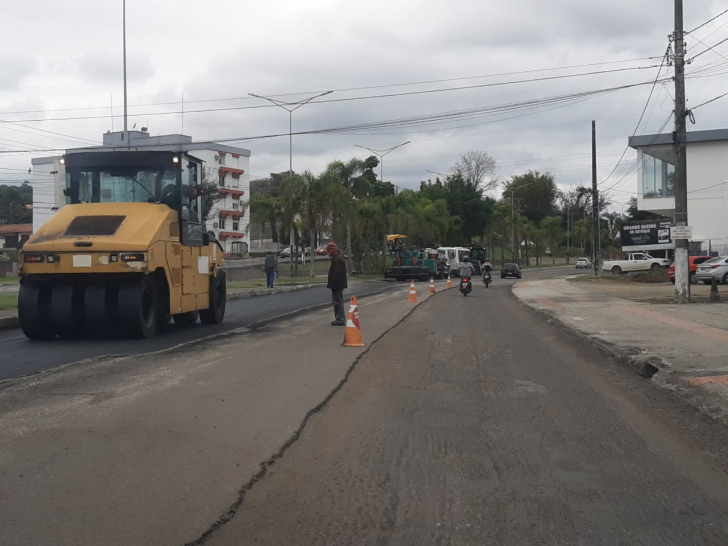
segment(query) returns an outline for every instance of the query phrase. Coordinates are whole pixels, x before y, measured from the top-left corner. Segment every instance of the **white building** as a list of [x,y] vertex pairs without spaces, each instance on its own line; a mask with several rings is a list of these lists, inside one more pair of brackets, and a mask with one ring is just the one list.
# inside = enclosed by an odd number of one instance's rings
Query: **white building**
[[[164,135],[153,137],[142,131],[128,131],[126,141],[123,132],[105,133],[102,147],[116,147],[138,151],[142,149],[183,151],[205,162],[205,179],[219,185],[220,198],[213,206],[205,226],[207,231],[213,231],[227,254],[248,253],[250,242],[249,230],[250,224],[250,211],[248,205],[250,194],[249,184],[250,180],[249,173],[250,150],[209,142],[194,143],[191,137],[184,135]],[[59,157],[32,158],[33,173],[34,201],[33,232],[41,226],[60,208],[67,202],[64,193],[66,183],[65,171]],[[86,151],[90,147],[73,151]]]
[[[728,129],[687,132],[687,156],[688,223],[692,228],[692,240],[695,246],[699,245],[702,251],[728,252]],[[629,138],[629,145],[638,151],[638,163],[641,167],[638,172],[638,209],[674,218],[675,207],[674,184],[675,160],[671,133],[655,135],[642,135]]]

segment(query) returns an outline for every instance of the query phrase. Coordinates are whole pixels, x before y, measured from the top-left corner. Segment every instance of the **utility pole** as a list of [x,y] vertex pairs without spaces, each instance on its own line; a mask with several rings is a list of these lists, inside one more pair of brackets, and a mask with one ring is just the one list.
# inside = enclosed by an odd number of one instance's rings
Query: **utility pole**
[[[673,39],[675,50],[675,95],[674,128],[673,136],[676,165],[674,177],[675,195],[675,226],[688,226],[687,193],[686,131],[685,59],[685,48],[683,22],[683,0],[675,0],[675,28]],[[690,295],[688,245],[688,239],[676,239],[675,244],[675,303],[685,303],[690,301]]]
[[599,202],[597,182],[597,166],[596,143],[596,129],[595,120],[592,120],[592,200],[593,228],[592,243],[593,267],[595,278],[599,275],[600,254],[599,243],[600,242]]
[[[327,91],[297,102],[287,102],[251,93],[247,93],[251,96],[269,101],[276,106],[288,111],[289,115],[289,183],[292,184],[293,177],[292,160],[292,113],[299,108],[317,98],[333,93],[333,91]],[[297,272],[297,248],[294,256],[295,239],[294,232],[293,197],[291,194],[291,199],[289,205],[291,209],[290,230],[289,242],[290,248],[290,276],[294,278],[294,263]]]

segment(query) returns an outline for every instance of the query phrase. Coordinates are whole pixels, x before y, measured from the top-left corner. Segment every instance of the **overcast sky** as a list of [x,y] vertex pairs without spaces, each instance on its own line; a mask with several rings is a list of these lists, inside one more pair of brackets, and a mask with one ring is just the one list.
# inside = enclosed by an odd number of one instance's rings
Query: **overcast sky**
[[[593,96],[569,96],[619,86],[655,81],[674,21],[671,0],[612,0],[606,3],[581,0],[451,0],[347,1],[127,0],[129,126],[148,126],[152,135],[182,132],[197,140],[246,138],[285,133],[283,137],[225,142],[250,149],[253,178],[288,169],[288,113],[247,95],[253,93],[294,101],[331,89],[328,101],[306,105],[293,114],[293,132],[361,126],[339,132],[293,136],[293,170],[320,172],[330,160],[369,155],[354,145],[384,149],[411,140],[384,160],[384,178],[402,187],[415,188],[434,171],[448,172],[460,153],[470,149],[487,151],[498,161],[497,174],[504,178],[532,169],[552,172],[560,186],[591,182],[591,119],[597,120],[599,181],[610,175],[632,134],[653,86],[647,84]],[[0,120],[23,124],[0,123],[0,150],[14,150],[18,153],[0,153],[0,181],[14,180],[30,167],[30,157],[54,153],[19,151],[72,147],[100,141],[102,132],[113,129],[122,129],[122,0],[34,0],[3,2],[0,41]],[[728,37],[728,13],[688,35],[689,57],[699,55],[688,68],[687,97],[693,107],[728,90],[728,42],[706,50]],[[657,83],[638,133],[652,133],[665,124],[672,108],[673,82]],[[635,174],[624,176],[636,154],[629,151],[614,175],[602,184],[615,202],[625,201],[636,190]],[[689,31],[723,11],[728,6],[721,0],[685,0],[685,28]],[[728,126],[728,97],[695,110],[695,130]],[[671,77],[673,68],[664,66],[661,77]]]

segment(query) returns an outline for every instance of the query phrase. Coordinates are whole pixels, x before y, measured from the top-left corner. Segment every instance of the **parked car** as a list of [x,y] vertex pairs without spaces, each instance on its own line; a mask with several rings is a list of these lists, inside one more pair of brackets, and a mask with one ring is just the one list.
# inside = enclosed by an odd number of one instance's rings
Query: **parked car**
[[326,245],[324,245],[317,248],[316,247],[315,254],[317,256],[323,256],[327,255],[326,249]]
[[289,246],[284,248],[278,253],[279,257],[284,258],[290,258],[291,256],[291,247]]
[[592,263],[591,262],[588,258],[584,257],[581,257],[576,260],[575,267],[578,269],[582,268],[587,269],[591,268],[592,267]]
[[501,278],[504,279],[507,277],[513,277],[519,279],[521,278],[521,272],[520,268],[518,264],[512,263],[507,263],[502,266],[501,272]]
[[671,260],[660,258],[654,258],[647,254],[639,252],[628,253],[628,258],[625,260],[618,260],[604,261],[602,267],[602,271],[611,271],[614,275],[618,275],[624,272],[633,271],[658,270],[661,268],[668,268],[671,264]]
[[713,278],[717,282],[728,284],[728,256],[721,256],[706,261],[698,265],[696,276],[697,281],[701,281],[705,284],[712,284]]
[[[690,282],[693,283],[697,282],[697,278],[696,276],[698,265],[704,263],[712,258],[709,256],[689,256],[689,270]],[[674,264],[670,266],[668,275],[670,280],[674,285],[675,281],[675,266]]]

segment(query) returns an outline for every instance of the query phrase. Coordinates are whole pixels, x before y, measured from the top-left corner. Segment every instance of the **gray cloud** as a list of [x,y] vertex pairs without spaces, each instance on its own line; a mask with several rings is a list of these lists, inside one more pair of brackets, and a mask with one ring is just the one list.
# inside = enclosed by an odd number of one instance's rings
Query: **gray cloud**
[[[365,5],[334,0],[261,2],[221,0],[206,8],[189,0],[128,1],[130,123],[148,124],[153,134],[181,131],[180,104],[134,105],[176,102],[185,93],[184,131],[197,139],[226,138],[287,132],[288,114],[277,108],[196,113],[190,110],[264,104],[247,98],[247,93],[274,94],[390,85],[382,88],[335,92],[332,99],[489,83],[625,67],[617,64],[485,78],[475,76],[658,56],[664,52],[673,22],[671,6],[661,0],[613,0],[607,3],[566,0],[543,1],[461,0],[456,2],[372,0]],[[332,159],[366,154],[354,144],[384,148],[409,140],[413,141],[385,159],[385,177],[403,186],[416,187],[433,170],[446,172],[460,153],[470,149],[489,150],[497,158],[499,175],[506,177],[531,168],[554,173],[560,185],[589,181],[590,120],[598,120],[600,177],[612,170],[636,124],[649,92],[649,85],[565,105],[450,121],[441,124],[353,131],[334,135],[310,135],[294,137],[294,168],[319,171]],[[19,43],[40,68],[15,77],[13,87],[4,86],[0,71],[0,112],[19,100],[17,85],[51,109],[86,108],[82,110],[45,113],[38,118],[99,116],[103,118],[44,122],[37,127],[93,139],[111,127],[109,100],[113,93],[116,114],[121,114],[121,30],[119,5],[95,0],[35,0],[31,11],[27,4],[13,3],[4,12],[7,32],[0,40],[0,51]],[[294,114],[294,130],[309,130],[478,108],[651,80],[658,70],[654,69],[421,95],[307,105]],[[288,138],[239,142],[252,150],[251,170],[255,176],[288,169]],[[640,132],[656,131],[672,109],[669,91],[658,85]],[[718,68],[714,77],[688,80],[688,96],[693,104],[720,94],[728,82]],[[723,2],[714,0],[686,5],[686,28],[692,28],[724,9]],[[721,101],[697,111],[698,129],[728,121]],[[32,19],[35,35],[55,36],[54,41],[22,40]],[[390,86],[399,83],[466,77],[471,79],[409,86]],[[703,54],[689,70],[723,59],[714,53]],[[706,39],[711,45],[728,36],[728,26]],[[696,33],[701,40],[725,21],[720,20]],[[626,179],[619,191],[634,191],[634,179]],[[696,38],[689,40],[694,53],[705,49]],[[57,33],[72,18],[75,31]],[[242,100],[210,102],[192,101],[232,97]],[[660,63],[644,60],[630,66]],[[0,127],[0,138],[7,138],[6,130]]]
[[37,63],[34,59],[25,55],[13,56],[9,55],[5,55],[0,58],[0,91],[11,91],[16,90],[24,79],[34,72]]

